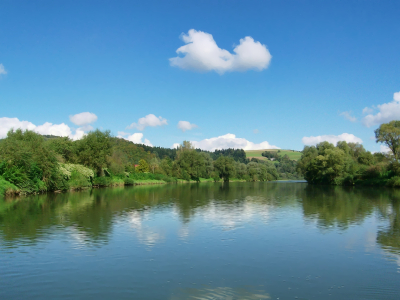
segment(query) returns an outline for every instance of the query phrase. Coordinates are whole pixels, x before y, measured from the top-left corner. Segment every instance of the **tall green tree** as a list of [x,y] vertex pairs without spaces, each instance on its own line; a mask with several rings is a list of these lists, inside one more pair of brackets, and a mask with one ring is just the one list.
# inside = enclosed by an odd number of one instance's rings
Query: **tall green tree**
[[77,141],[77,154],[79,163],[89,167],[93,168],[98,176],[103,176],[103,168],[107,167],[108,163],[107,157],[111,155],[112,147],[111,136],[110,131],[105,131],[103,132],[97,129],[97,130],[90,132],[85,136],[81,140]]
[[376,142],[385,144],[391,151],[396,161],[399,157],[400,145],[400,121],[390,121],[392,122],[381,124],[375,131]]
[[222,179],[226,182],[235,175],[235,162],[233,158],[232,157],[220,156],[214,163],[214,168],[218,173]]

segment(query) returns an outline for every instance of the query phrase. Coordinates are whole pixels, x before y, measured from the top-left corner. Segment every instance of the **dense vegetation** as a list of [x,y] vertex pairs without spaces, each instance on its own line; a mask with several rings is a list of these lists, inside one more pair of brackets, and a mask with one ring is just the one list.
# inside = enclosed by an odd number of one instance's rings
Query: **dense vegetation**
[[289,157],[286,153],[283,156],[280,151],[280,150],[274,152],[270,151],[266,151],[262,152],[262,156],[274,162],[276,168],[280,179],[303,179],[299,171],[298,173],[297,162]]
[[387,154],[367,152],[362,145],[353,143],[347,143],[343,141],[338,142],[336,146],[327,142],[322,142],[315,146],[306,146],[303,151],[302,156],[298,163],[298,167],[308,182],[316,184],[355,185],[377,185],[400,186],[400,165],[399,161],[400,139],[400,121],[393,121],[387,124],[382,124],[375,132],[376,142],[385,144],[392,152]]
[[0,141],[0,195],[39,193],[49,191],[59,191],[97,186],[122,185],[187,181],[220,181],[240,180],[253,181],[265,181],[288,178],[287,174],[298,176],[292,162],[284,157],[280,160],[275,162],[270,161],[248,160],[244,151],[240,149],[227,149],[211,152],[194,149],[190,142],[184,141],[182,145],[176,149],[140,145],[118,138],[111,136],[110,132],[97,130],[89,133],[80,140],[74,141],[66,137],[42,136],[32,131],[23,131],[19,129],[9,131],[7,137]]

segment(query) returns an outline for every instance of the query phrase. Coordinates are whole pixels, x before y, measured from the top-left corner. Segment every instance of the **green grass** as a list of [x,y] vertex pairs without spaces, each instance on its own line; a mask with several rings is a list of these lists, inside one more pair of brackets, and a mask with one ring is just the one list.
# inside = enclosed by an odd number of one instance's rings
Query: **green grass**
[[135,180],[134,183],[136,185],[141,185],[158,184],[164,184],[168,182],[161,180],[145,179],[143,180]]
[[12,195],[17,193],[19,189],[13,184],[7,181],[2,177],[0,175],[0,198],[1,198],[7,195]]
[[297,151],[290,150],[274,149],[264,149],[262,150],[245,150],[247,158],[255,158],[263,160],[267,160],[267,158],[263,157],[261,154],[265,151],[274,152],[278,152],[276,151],[280,150],[279,155],[288,155],[291,160],[295,160],[296,161],[300,159],[302,154],[301,152]]

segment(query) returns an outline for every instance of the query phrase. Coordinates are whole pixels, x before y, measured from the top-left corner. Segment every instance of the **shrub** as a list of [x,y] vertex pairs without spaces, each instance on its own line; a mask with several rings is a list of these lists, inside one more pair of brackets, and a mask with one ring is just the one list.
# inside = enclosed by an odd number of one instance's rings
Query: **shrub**
[[111,185],[112,183],[112,179],[110,177],[106,177],[105,176],[101,177],[98,177],[94,178],[93,183],[94,186],[102,186],[102,187]]
[[74,169],[71,173],[70,179],[68,182],[70,188],[77,189],[81,189],[87,187],[91,187],[92,185],[89,179],[85,176],[79,172],[75,170]]
[[0,177],[0,198],[6,195],[10,195],[15,194],[18,192],[18,187],[13,184],[7,181],[1,176]]
[[387,185],[393,187],[400,187],[400,176],[395,176],[393,177],[387,181]]
[[131,178],[124,178],[124,184],[127,185],[133,185],[134,184],[134,180]]

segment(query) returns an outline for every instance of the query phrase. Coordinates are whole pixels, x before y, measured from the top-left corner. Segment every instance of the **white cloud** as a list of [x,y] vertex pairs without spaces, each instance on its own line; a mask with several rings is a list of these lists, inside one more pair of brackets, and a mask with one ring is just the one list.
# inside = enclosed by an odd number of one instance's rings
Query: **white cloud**
[[395,92],[393,98],[394,100],[395,101],[399,102],[400,100],[400,92],[396,92],[396,94]]
[[65,123],[58,124],[54,124],[47,122],[46,121],[43,125],[37,126],[34,130],[39,133],[43,135],[65,136],[70,136],[71,134],[71,130],[68,125],[64,124]]
[[373,109],[368,107],[365,107],[362,111],[363,114],[371,114],[373,111]]
[[187,130],[193,130],[191,129],[196,128],[199,127],[195,124],[191,124],[190,122],[186,121],[179,121],[177,127],[180,129],[184,132]]
[[180,146],[182,146],[178,143],[174,143],[171,148],[174,149],[176,149]]
[[385,153],[391,152],[390,148],[384,145],[380,145],[380,152]]
[[0,120],[0,138],[4,138],[7,136],[7,132],[12,128],[17,129],[19,128],[23,130],[33,130],[37,127],[33,123],[26,121],[21,121],[20,122],[18,118],[13,118],[1,117]]
[[[133,133],[133,134],[126,137],[126,138],[122,136],[124,135],[128,135],[130,133],[118,132],[118,137],[121,138],[125,139],[132,142],[136,144],[143,144],[149,146],[153,146],[149,140],[147,139],[142,140],[143,138],[143,133]],[[123,135],[122,135],[119,133],[123,133]]]
[[240,44],[233,49],[234,55],[226,50],[218,47],[211,34],[190,29],[188,34],[182,34],[181,38],[187,44],[175,50],[179,56],[170,59],[171,66],[192,70],[203,71],[215,71],[220,74],[229,71],[243,71],[253,69],[260,71],[268,67],[270,61],[272,56],[266,47],[259,42],[255,42],[253,38],[248,36],[240,40]]
[[167,121],[166,119],[161,117],[157,117],[153,114],[148,114],[148,115],[144,117],[139,119],[137,123],[133,123],[126,128],[129,129],[135,128],[139,130],[144,130],[146,126],[147,127],[154,127],[159,126],[168,125]]
[[40,134],[45,135],[53,135],[57,136],[68,137],[75,140],[80,139],[85,135],[84,130],[81,128],[76,129],[74,134],[70,127],[64,123],[58,124],[54,124],[46,122],[42,125],[37,126],[29,121],[21,121],[17,118],[13,118],[1,117],[0,120],[0,138],[6,138],[8,130],[12,129],[32,130]]
[[98,117],[93,113],[87,112],[83,112],[78,114],[72,115],[69,117],[71,122],[79,126],[90,124],[96,121],[97,121]]
[[304,137],[303,136],[302,141],[304,145],[315,145],[321,142],[326,141],[335,145],[339,141],[345,141],[349,143],[362,143],[361,139],[353,135],[353,134],[344,133],[338,136],[334,135],[328,135],[316,136]]
[[[396,92],[398,93],[394,93],[392,102],[382,104],[377,106],[379,112],[373,116],[372,111],[367,111],[371,114],[366,115],[363,119],[363,123],[366,127],[370,127],[374,125],[378,125],[384,123],[400,119],[400,92]],[[366,111],[367,108],[364,108],[363,112]]]
[[346,119],[352,122],[356,122],[357,120],[357,118],[351,115],[351,111],[345,111],[339,114],[342,116]]
[[228,134],[221,136],[203,140],[199,141],[191,141],[192,145],[196,148],[199,148],[204,150],[213,151],[217,149],[225,149],[229,148],[249,150],[268,149],[281,149],[278,147],[270,144],[266,141],[262,142],[258,144],[251,142],[243,138],[238,138],[233,134]]
[[4,67],[3,64],[0,64],[0,75],[4,75],[8,73],[7,72]]
[[129,133],[121,131],[119,131],[117,132],[118,136],[122,137],[123,136],[129,135]]
[[254,134],[258,134],[259,132],[259,130],[258,129],[254,129],[253,132]]

